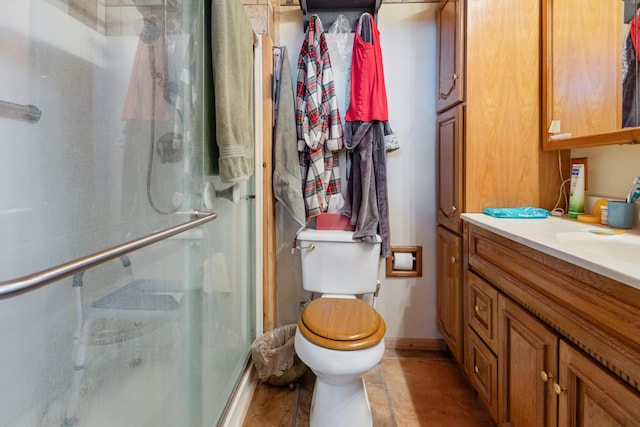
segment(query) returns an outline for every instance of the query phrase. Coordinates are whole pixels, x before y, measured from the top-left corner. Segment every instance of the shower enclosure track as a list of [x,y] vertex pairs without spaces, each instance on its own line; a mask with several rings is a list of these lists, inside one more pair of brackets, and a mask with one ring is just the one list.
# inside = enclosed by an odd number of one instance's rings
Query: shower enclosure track
[[46,285],[134,251],[207,223],[216,219],[217,215],[212,212],[193,211],[191,215],[192,220],[187,222],[122,244],[45,270],[11,280],[0,282],[0,300],[16,296],[37,289]]

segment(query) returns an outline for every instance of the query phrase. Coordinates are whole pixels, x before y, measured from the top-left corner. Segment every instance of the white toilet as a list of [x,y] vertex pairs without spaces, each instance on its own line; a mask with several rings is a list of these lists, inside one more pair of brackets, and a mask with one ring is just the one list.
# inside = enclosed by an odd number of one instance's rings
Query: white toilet
[[351,231],[324,230],[301,230],[297,237],[301,253],[303,284],[305,290],[320,293],[321,297],[309,303],[299,317],[294,343],[297,356],[316,374],[310,417],[310,427],[372,426],[371,411],[362,375],[382,361],[385,346],[383,339],[386,328],[384,321],[372,306],[355,297],[376,291],[378,266],[380,259],[380,239],[375,243],[355,242]]

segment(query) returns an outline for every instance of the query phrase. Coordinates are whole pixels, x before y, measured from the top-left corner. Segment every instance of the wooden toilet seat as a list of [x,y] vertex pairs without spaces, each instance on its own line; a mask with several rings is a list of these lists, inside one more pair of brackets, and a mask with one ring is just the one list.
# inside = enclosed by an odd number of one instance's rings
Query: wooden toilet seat
[[370,305],[359,299],[327,298],[319,298],[308,304],[299,317],[297,325],[301,333],[308,341],[325,348],[337,350],[358,350],[371,347],[379,343],[385,335],[386,327],[383,319]]

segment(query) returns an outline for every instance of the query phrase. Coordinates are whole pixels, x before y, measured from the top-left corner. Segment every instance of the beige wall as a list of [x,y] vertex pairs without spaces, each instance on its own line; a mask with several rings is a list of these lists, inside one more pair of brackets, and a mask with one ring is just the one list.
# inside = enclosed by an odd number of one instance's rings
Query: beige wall
[[[381,263],[378,276],[383,286],[376,306],[387,324],[387,338],[407,338],[411,339],[440,338],[436,326],[435,241],[436,220],[435,215],[435,132],[436,114],[435,110],[436,88],[436,25],[435,12],[437,5],[433,3],[390,3],[384,2],[378,14],[378,26],[380,31],[391,126],[400,139],[400,150],[389,154],[387,160],[390,212],[391,243],[395,246],[412,246],[419,245],[423,247],[423,276],[418,278],[385,278],[383,262]],[[287,274],[279,274],[278,281],[279,323],[284,324],[296,320],[299,308],[298,301],[302,297],[300,280],[295,270],[299,258],[291,257],[286,245],[293,235],[288,235],[278,241],[278,269],[282,273],[282,263],[288,263]],[[282,44],[287,46],[293,74],[303,36],[302,15],[298,6],[280,6],[279,29]],[[280,210],[277,227],[284,227],[288,219]],[[295,228],[288,226],[288,233],[295,233]]]
[[[624,199],[634,178],[640,175],[640,144],[633,145],[618,145],[577,149],[571,150],[571,158],[579,158],[586,157],[588,162],[588,189],[585,193],[588,202],[601,198]],[[636,219],[634,228],[640,231],[640,204],[636,204]],[[585,209],[589,210],[589,203]]]
[[634,145],[618,145],[577,149],[571,150],[571,157],[576,158],[587,157],[588,161],[588,174],[589,186],[587,194],[593,196],[598,196],[616,198],[624,198],[632,181],[636,176],[640,176],[640,144]]

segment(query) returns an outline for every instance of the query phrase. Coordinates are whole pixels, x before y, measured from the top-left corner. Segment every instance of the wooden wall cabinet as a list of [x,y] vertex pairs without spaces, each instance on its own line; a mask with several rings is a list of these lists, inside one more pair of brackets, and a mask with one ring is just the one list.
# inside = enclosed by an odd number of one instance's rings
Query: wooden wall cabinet
[[[437,218],[440,225],[462,237],[461,212],[480,212],[487,207],[507,207],[534,206],[551,209],[558,198],[560,184],[557,153],[543,152],[540,139],[541,83],[540,73],[541,63],[541,0],[516,1],[512,0],[443,0],[438,10],[438,80],[436,153],[437,159]],[[462,319],[462,305],[439,306],[452,303],[448,296],[439,297],[438,314],[452,313]],[[439,280],[452,280],[446,260],[437,263]],[[444,337],[447,344],[454,342],[462,343],[463,327],[458,338]],[[451,320],[438,317],[438,325],[450,326]],[[438,290],[446,291],[453,283],[438,283]],[[458,275],[458,294],[462,295],[462,275]],[[450,347],[453,353],[464,355],[464,349]],[[442,329],[448,334],[453,330]]]
[[[538,426],[640,426],[640,291],[540,252],[476,226],[467,223],[467,269],[465,273],[465,312],[463,317],[467,320],[465,342],[466,359],[465,368],[472,385],[498,425],[517,427]],[[496,347],[491,334],[487,332],[494,316],[497,320]]]
[[437,116],[436,138],[437,208],[437,218],[439,224],[458,234],[462,234],[462,224],[460,213],[463,209],[462,199],[463,167],[463,160],[462,156],[463,150],[461,130],[462,130],[463,112],[462,106],[456,106]]
[[[581,0],[544,0],[543,5],[543,96],[545,100],[543,111],[543,147],[547,150],[554,150],[613,144],[626,143],[640,139],[640,128],[622,128],[623,121],[622,104],[623,48],[626,34],[623,28],[623,9],[620,1]],[[552,139],[548,130],[553,120],[558,121],[560,134],[570,134],[569,138]]]
[[451,353],[459,363],[463,363],[463,339],[462,300],[462,237],[444,228],[439,225],[437,232],[436,250],[437,254],[437,323],[438,329]]
[[438,82],[436,107],[438,114],[463,101],[464,91],[464,47],[463,42],[464,8],[465,0],[443,0],[440,4],[437,12],[438,28]]
[[[461,102],[442,103],[438,94],[438,107],[449,106],[449,109],[439,110],[437,134],[438,221],[449,229],[461,233],[459,216],[461,212],[481,212],[484,207],[503,207],[534,206],[552,209],[558,197],[560,185],[557,154],[543,151],[541,147],[540,119],[541,103],[541,30],[540,26],[541,0],[522,1],[504,0],[483,1],[443,0],[439,9],[439,80],[450,73],[453,66],[465,71],[458,74],[458,93],[463,95]],[[451,10],[463,13],[463,17],[452,18]]]

